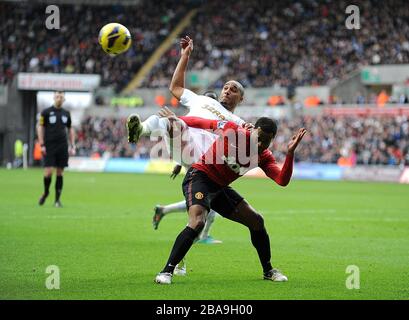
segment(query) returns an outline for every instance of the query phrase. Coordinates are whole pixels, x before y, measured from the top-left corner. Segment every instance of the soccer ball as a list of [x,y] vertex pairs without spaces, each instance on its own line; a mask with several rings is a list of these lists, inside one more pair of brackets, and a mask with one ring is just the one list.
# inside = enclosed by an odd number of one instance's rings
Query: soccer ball
[[132,42],[130,33],[128,29],[124,26],[118,23],[109,23],[102,27],[99,33],[98,41],[104,51],[110,55],[113,56],[120,54],[128,50]]

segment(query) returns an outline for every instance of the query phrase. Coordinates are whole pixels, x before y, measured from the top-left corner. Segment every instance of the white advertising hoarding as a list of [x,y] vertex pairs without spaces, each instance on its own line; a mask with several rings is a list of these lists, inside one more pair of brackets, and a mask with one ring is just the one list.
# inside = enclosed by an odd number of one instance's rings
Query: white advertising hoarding
[[78,74],[63,74],[41,73],[18,73],[17,81],[18,85],[18,89],[23,90],[53,90],[76,91],[91,91],[100,85],[101,76],[94,74],[90,75]]

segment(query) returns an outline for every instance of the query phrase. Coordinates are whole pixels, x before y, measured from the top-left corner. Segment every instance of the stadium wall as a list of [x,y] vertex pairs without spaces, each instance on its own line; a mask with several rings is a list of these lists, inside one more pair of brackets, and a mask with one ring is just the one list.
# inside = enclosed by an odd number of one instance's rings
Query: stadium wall
[[[339,181],[343,180],[352,181],[371,181],[401,183],[409,183],[409,168],[404,168],[388,166],[370,166],[360,165],[353,167],[345,167],[334,164],[298,163],[294,166],[293,178],[303,180],[316,180]],[[171,161],[156,159],[152,160],[148,159],[115,158],[99,159],[95,159],[84,157],[70,157],[68,171],[93,172],[111,172],[134,173],[170,174],[175,163]],[[257,167],[246,174],[247,177],[266,178],[264,172]]]

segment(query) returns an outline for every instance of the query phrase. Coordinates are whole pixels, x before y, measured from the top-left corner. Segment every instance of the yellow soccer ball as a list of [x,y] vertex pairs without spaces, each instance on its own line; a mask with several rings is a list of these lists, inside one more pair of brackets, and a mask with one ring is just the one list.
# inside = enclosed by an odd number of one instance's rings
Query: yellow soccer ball
[[129,48],[132,42],[130,33],[128,29],[124,26],[118,23],[110,23],[101,28],[99,34],[98,41],[104,51],[110,55],[113,56],[126,52]]

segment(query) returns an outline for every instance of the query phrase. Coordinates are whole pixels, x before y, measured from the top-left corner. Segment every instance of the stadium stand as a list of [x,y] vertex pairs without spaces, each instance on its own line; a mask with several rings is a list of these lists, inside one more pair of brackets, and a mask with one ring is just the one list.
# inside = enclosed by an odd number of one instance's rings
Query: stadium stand
[[[405,35],[409,33],[409,25],[405,22],[409,17],[409,8],[404,0],[393,1],[385,8],[379,0],[360,1],[362,29],[345,31],[345,1],[282,1],[276,2],[239,0],[226,3],[230,9],[221,11],[216,1],[202,1],[201,9],[184,33],[193,35],[198,46],[192,62],[192,69],[227,67],[228,72],[214,83],[214,87],[220,87],[227,79],[236,78],[246,86],[263,87],[278,84],[284,86],[312,85],[325,84],[332,80],[340,79],[360,66],[371,64],[396,64],[409,62],[409,43]],[[57,33],[52,30],[44,31],[42,19],[28,19],[29,16],[44,15],[44,6],[32,3],[0,2],[0,19],[5,22],[0,31],[1,46],[0,51],[0,84],[8,83],[18,71],[85,73],[98,73],[102,75],[102,85],[115,85],[117,90],[122,89],[155,49],[187,11],[186,4],[193,5],[189,0],[175,2],[168,0],[158,6],[150,1],[142,1],[141,6],[99,6],[97,11],[88,5],[61,6],[62,15],[61,30]],[[101,51],[94,51],[95,29],[107,22],[108,18],[129,26],[136,44],[124,55],[113,60]],[[143,83],[143,87],[167,87],[178,57],[178,50],[174,45],[162,58]],[[144,14],[139,14],[142,6]]]
[[[361,66],[375,64],[398,64],[409,63],[409,7],[404,0],[393,1],[384,6],[380,0],[364,0],[359,2],[361,13],[361,30],[347,30],[345,24],[347,1],[267,1],[245,0],[226,1],[222,11],[217,1],[162,0],[160,7],[151,1],[141,0],[139,6],[104,5],[96,7],[89,5],[59,5],[62,13],[61,31],[45,30],[43,20],[29,17],[44,15],[44,5],[32,2],[0,2],[0,84],[9,85],[18,72],[75,73],[87,74],[96,73],[102,76],[101,87],[113,85],[117,91],[123,89],[152,53],[193,6],[200,6],[199,11],[190,24],[182,33],[192,35],[195,42],[195,48],[188,70],[201,70],[206,67],[215,70],[226,68],[227,72],[213,84],[213,88],[220,88],[227,79],[236,78],[246,87],[269,87],[276,85],[286,87],[323,85],[341,79]],[[315,118],[297,117],[291,120],[283,120],[273,149],[279,161],[283,159],[283,142],[287,141],[294,128],[304,124],[312,134],[306,137],[309,147],[301,147],[296,161],[349,164],[387,164],[396,165],[409,162],[408,116],[356,118],[340,118],[321,115]],[[148,139],[142,139],[138,146],[131,146],[122,138],[126,136],[124,119],[84,118],[78,133],[78,156],[101,156],[147,158],[152,144]],[[109,21],[116,21],[128,26],[133,36],[134,44],[128,52],[113,59],[96,46],[96,31]],[[143,88],[167,88],[179,57],[178,38],[174,46],[163,55],[142,84]],[[408,96],[402,93],[396,100],[384,92],[367,97],[359,92],[354,99],[359,106],[368,103],[380,106],[390,103],[408,103]],[[265,108],[291,102],[286,96],[272,95],[263,101]],[[156,104],[177,107],[178,102],[157,94]],[[310,99],[312,107],[322,102]]]
[[[388,2],[388,6],[384,6],[382,1],[374,0],[359,1],[361,17],[361,30],[347,30],[345,26],[345,8],[350,4],[345,1],[275,1],[238,0],[226,2],[225,10],[221,10],[217,1],[207,2],[185,33],[193,35],[197,48],[192,56],[191,69],[218,69],[223,66],[227,67],[228,72],[214,83],[214,88],[220,88],[229,78],[237,79],[246,86],[265,87],[277,84],[283,86],[320,85],[343,78],[360,66],[374,64],[400,64],[409,62],[409,42],[406,36],[409,32],[409,8],[406,2],[401,0]],[[143,85],[149,87],[166,87],[179,57],[176,45],[163,56]]]
[[[187,1],[178,1],[164,0],[159,7],[153,1],[141,1],[140,6],[107,5],[95,7],[88,5],[59,5],[61,15],[60,30],[46,30],[42,19],[29,19],[33,16],[45,16],[45,6],[37,3],[29,2],[0,2],[0,18],[2,25],[0,32],[0,84],[9,83],[18,72],[80,73],[82,74],[97,73],[102,75],[102,86],[113,85],[117,91],[123,88],[184,14]],[[112,58],[107,55],[101,50],[95,50],[97,42],[96,33],[102,26],[111,21],[115,21],[128,26],[133,37],[134,43],[126,54]]]

